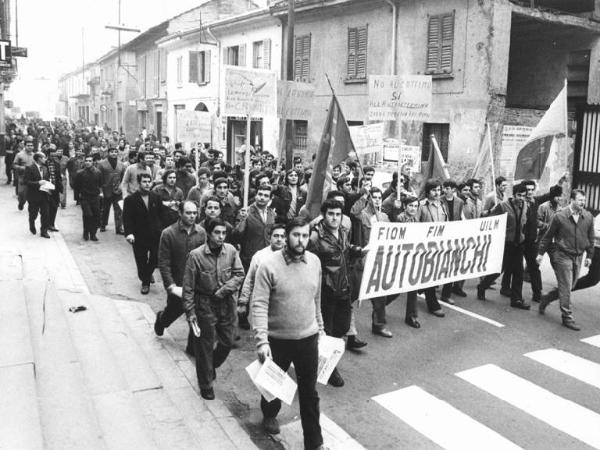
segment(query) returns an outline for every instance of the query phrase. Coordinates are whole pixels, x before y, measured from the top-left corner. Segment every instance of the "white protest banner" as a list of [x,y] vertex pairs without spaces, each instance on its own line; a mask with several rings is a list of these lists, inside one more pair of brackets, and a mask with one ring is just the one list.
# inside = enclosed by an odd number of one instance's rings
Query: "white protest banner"
[[226,116],[245,116],[250,115],[257,118],[277,115],[277,91],[276,74],[273,72],[254,69],[250,69],[234,66],[225,66],[224,76],[225,82],[223,104],[223,114]]
[[318,350],[319,353],[318,358],[318,376],[317,381],[322,384],[327,385],[330,377],[333,371],[341,359],[345,349],[345,343],[343,339],[331,337],[331,336],[324,335],[319,337]]
[[414,75],[402,76],[370,75],[369,80],[369,92],[368,119],[374,121],[415,121],[422,122],[430,120],[432,97],[432,76]]
[[506,227],[506,214],[500,216],[451,222],[411,223],[375,223],[371,231],[369,249],[366,259],[360,288],[359,299],[363,300],[427,288],[465,279],[475,278],[501,271]]
[[409,167],[412,173],[419,173],[421,170],[421,156],[422,150],[420,146],[401,145],[399,151],[399,159],[398,164],[400,171],[404,167]]
[[348,127],[356,151],[359,156],[375,153],[383,152],[383,142],[384,122],[366,125],[352,126]]
[[264,363],[261,366],[253,381],[259,389],[267,392],[273,396],[278,398],[288,405],[291,405],[298,385],[282,369],[269,358],[266,358]]
[[211,142],[211,114],[207,112],[184,110],[176,110],[177,118],[177,133],[176,140],[179,142],[193,143],[194,145],[200,142]]
[[277,117],[289,120],[310,120],[312,112],[315,88],[313,84],[284,80],[277,80]]

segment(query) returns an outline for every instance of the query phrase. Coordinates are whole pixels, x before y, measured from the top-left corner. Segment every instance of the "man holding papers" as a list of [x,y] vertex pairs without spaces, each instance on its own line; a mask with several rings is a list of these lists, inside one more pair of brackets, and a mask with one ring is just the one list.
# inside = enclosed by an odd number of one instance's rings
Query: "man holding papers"
[[[318,449],[322,447],[323,441],[319,419],[319,397],[316,389],[318,365],[318,345],[319,335],[324,333],[320,302],[321,278],[321,265],[316,255],[305,251],[309,240],[309,223],[302,218],[297,217],[290,221],[286,227],[287,247],[268,256],[262,262],[256,273],[250,309],[257,347],[258,359],[263,362],[270,357],[283,371],[287,371],[293,361],[297,376],[301,421],[303,429],[305,449]],[[281,407],[281,400],[276,399],[268,403],[263,396],[261,400],[261,408],[264,417],[263,424],[266,431],[271,434],[279,434],[279,426],[276,417]]]

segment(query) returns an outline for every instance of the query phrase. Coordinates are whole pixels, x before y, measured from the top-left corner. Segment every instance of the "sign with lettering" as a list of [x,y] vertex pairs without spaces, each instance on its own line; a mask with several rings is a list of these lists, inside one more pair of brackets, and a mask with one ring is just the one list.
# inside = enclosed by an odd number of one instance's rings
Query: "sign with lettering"
[[432,76],[413,75],[398,76],[370,75],[369,82],[368,118],[372,121],[394,121],[398,120],[423,122],[430,121],[432,97]]
[[207,112],[184,110],[177,110],[177,132],[176,141],[181,142],[191,143],[195,144],[199,142],[211,142],[211,113]]
[[373,124],[356,126],[350,126],[349,129],[352,140],[356,151],[359,156],[375,153],[383,151],[383,139],[384,125],[382,122]]
[[8,40],[0,40],[0,67],[10,67],[11,65],[12,54],[11,47],[11,42]]
[[445,284],[452,282],[501,272],[506,226],[506,214],[499,216],[451,222],[407,223],[384,223],[380,222],[373,224],[358,299],[362,300],[407,292]]
[[289,120],[310,120],[312,112],[314,96],[314,84],[283,80],[277,80],[277,117]]
[[224,85],[223,114],[226,116],[244,116],[251,115],[252,117],[259,118],[277,115],[277,90],[276,73],[262,70],[244,68],[236,66],[225,66],[224,77],[225,81]]

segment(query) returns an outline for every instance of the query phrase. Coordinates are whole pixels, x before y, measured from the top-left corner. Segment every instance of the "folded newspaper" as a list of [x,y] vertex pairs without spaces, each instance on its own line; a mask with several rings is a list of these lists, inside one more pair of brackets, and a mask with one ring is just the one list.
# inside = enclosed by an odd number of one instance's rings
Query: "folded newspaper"
[[246,370],[254,384],[267,401],[271,401],[276,398],[278,398],[288,405],[291,405],[297,388],[295,381],[269,358],[266,358],[262,364],[257,360],[248,366]]
[[331,336],[324,335],[319,338],[318,376],[317,381],[322,384],[327,385],[330,377],[333,371],[341,359],[345,349],[345,344],[343,339],[331,337]]

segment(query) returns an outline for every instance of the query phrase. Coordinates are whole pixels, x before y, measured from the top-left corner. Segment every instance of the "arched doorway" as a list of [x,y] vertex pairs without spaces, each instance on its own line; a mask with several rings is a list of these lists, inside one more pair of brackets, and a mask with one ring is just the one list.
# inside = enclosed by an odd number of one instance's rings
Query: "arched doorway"
[[205,112],[209,112],[209,111],[206,105],[202,102],[201,102],[197,104],[194,110],[197,111]]

